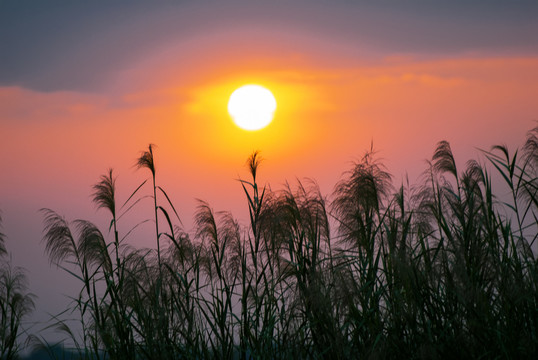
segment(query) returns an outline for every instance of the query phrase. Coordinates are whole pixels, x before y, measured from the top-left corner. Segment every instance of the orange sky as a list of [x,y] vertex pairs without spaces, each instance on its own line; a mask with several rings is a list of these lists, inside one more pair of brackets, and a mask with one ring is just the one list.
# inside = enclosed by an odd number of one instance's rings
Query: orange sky
[[[169,59],[154,58],[126,71],[104,93],[58,92],[45,93],[14,87],[0,88],[4,134],[2,146],[12,154],[4,163],[8,172],[3,177],[3,188],[21,189],[31,198],[46,198],[45,194],[66,191],[81,194],[85,200],[90,186],[109,167],[116,168],[120,186],[126,194],[144,174],[133,174],[132,164],[138,153],[151,142],[159,146],[156,153],[160,178],[174,198],[181,203],[182,215],[189,224],[195,198],[203,198],[222,210],[241,211],[240,186],[234,179],[246,175],[243,162],[253,150],[260,150],[265,160],[261,178],[277,189],[287,180],[308,177],[316,178],[326,195],[351,161],[360,157],[372,142],[399,183],[407,171],[412,183],[424,168],[424,160],[430,157],[437,142],[444,139],[450,141],[461,163],[477,154],[475,147],[485,148],[503,142],[514,148],[522,142],[526,131],[534,127],[538,108],[534,98],[538,90],[538,57],[465,57],[418,60],[405,57],[382,58],[378,63],[349,64],[337,53],[294,57],[291,50],[272,45],[281,58],[269,56],[245,57],[238,53],[222,54],[210,49],[199,50],[194,59],[213,59],[219,55],[219,62],[195,61],[182,68],[172,66]],[[244,83],[259,83],[273,90],[278,106],[273,124],[258,132],[244,131],[235,127],[226,111],[227,100],[233,90]],[[21,193],[8,191],[8,198]],[[49,199],[38,206],[51,206]]]

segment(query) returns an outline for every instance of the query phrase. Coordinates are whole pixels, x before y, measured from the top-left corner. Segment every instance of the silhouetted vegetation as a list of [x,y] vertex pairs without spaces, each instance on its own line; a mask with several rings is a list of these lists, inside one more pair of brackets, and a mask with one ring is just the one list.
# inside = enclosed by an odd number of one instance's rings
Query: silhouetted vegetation
[[[107,235],[87,220],[68,221],[50,209],[42,210],[45,223],[44,241],[49,259],[81,281],[69,312],[77,312],[82,331],[75,334],[59,316],[52,325],[69,336],[80,359],[98,359],[104,355],[114,359],[231,358],[302,359],[333,358],[535,358],[538,352],[538,266],[535,241],[538,236],[538,127],[530,132],[522,149],[512,154],[502,145],[483,152],[484,164],[471,159],[463,170],[458,169],[449,144],[440,141],[419,185],[394,187],[391,176],[370,150],[343,177],[330,197],[324,197],[314,181],[297,182],[276,192],[258,182],[261,156],[255,151],[248,160],[249,180],[240,180],[249,210],[249,225],[242,228],[229,212],[215,212],[208,203],[200,201],[194,217],[195,230],[187,234],[167,193],[157,184],[153,147],[142,153],[136,165],[151,172],[151,195],[142,195],[145,181],[118,207],[113,170],[108,171],[93,188],[93,201],[111,216]],[[155,249],[135,249],[123,243],[127,234],[118,234],[117,222],[132,211],[142,211],[140,199],[149,196],[153,198],[150,221],[155,222]],[[494,192],[493,178],[500,188]]]
[[[33,295],[27,292],[27,280],[23,269],[19,267],[14,267],[8,259],[9,254],[5,245],[6,236],[0,231],[0,358],[1,360],[15,359],[22,345],[20,341],[20,336],[22,333],[22,319],[31,313],[34,307],[33,299]],[[0,218],[0,230],[2,221],[1,215]]]
[[56,359],[67,360],[76,360],[80,358],[77,352],[70,349],[65,349],[62,345],[56,344],[54,345],[48,344],[45,346],[38,346],[29,354],[25,356],[21,356],[21,360],[52,360]]

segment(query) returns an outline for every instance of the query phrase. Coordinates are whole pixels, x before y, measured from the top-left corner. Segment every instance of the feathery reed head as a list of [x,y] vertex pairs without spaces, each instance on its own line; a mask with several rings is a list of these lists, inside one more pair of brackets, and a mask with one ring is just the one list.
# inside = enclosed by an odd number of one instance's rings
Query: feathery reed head
[[59,264],[66,259],[72,256],[76,256],[78,255],[74,239],[67,221],[55,212],[49,209],[41,209],[41,212],[44,213],[44,235],[43,240],[45,243],[45,250],[48,254],[51,263]]
[[530,130],[527,134],[527,138],[525,144],[523,148],[525,158],[532,166],[535,173],[538,172],[538,126]]
[[[355,207],[355,211],[360,208],[365,211],[372,209],[378,212],[382,200],[388,197],[392,189],[392,176],[379,161],[373,158],[374,153],[370,151],[366,153],[360,162],[355,163],[352,170],[347,172],[345,178],[336,185],[334,193],[335,197],[333,204],[334,208],[337,212],[350,210]],[[352,207],[346,210],[347,206]]]
[[196,227],[196,237],[202,239],[208,239],[212,242],[216,243],[218,242],[217,233],[217,226],[213,211],[207,202],[202,200],[198,200],[198,204],[197,209],[194,220]]
[[247,160],[247,165],[255,183],[256,180],[256,176],[258,167],[261,161],[263,160],[259,154],[259,150],[256,150],[251,154]]
[[115,215],[115,179],[113,176],[113,169],[109,169],[107,175],[102,175],[99,182],[92,187],[94,191],[92,195],[93,197],[93,201],[97,204],[98,208],[104,208],[109,210],[114,217]]
[[[7,254],[7,251],[5,245],[5,235],[0,231],[0,256]],[[1,230],[2,225],[2,221],[1,212],[0,213],[0,228]]]
[[455,162],[451,148],[449,142],[445,141],[440,141],[437,146],[432,159],[433,161],[433,169],[439,173],[448,172],[452,174],[457,179],[457,170]]
[[151,171],[153,176],[155,176],[155,166],[154,162],[153,149],[156,146],[153,144],[149,144],[148,149],[147,151],[143,151],[140,156],[137,160],[136,164],[137,168],[147,168]]
[[110,273],[112,270],[112,263],[108,254],[108,250],[103,236],[99,229],[91,222],[84,220],[76,220],[74,223],[79,235],[78,250],[85,261],[89,264],[93,264],[97,266],[101,266]]

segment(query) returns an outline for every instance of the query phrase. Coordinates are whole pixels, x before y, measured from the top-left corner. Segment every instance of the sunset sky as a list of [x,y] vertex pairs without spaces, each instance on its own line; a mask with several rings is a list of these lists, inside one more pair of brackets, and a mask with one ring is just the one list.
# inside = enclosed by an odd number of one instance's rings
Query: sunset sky
[[[150,174],[134,167],[135,160],[150,143],[156,144],[157,182],[166,189],[188,231],[191,227],[197,199],[207,200],[216,211],[229,210],[244,224],[247,204],[237,179],[248,177],[244,162],[255,149],[264,157],[258,180],[276,190],[305,177],[316,180],[327,197],[342,174],[373,145],[394,178],[395,186],[407,180],[415,184],[439,140],[449,140],[459,164],[478,157],[479,151],[501,143],[515,151],[538,118],[538,2],[530,1],[224,1],[58,1],[0,0],[0,151],[3,160],[0,175],[0,209],[14,265],[26,267],[32,292],[38,296],[32,321],[43,321],[64,308],[75,281],[49,264],[44,254],[40,208],[51,208],[71,220],[82,218],[96,222],[106,233],[108,215],[96,210],[90,199],[91,187],[111,167],[117,176],[119,204]],[[226,110],[229,95],[239,86],[251,83],[261,84],[272,91],[278,104],[273,122],[266,128],[253,133],[234,126]],[[152,203],[142,202],[120,229],[126,232],[130,223],[151,217]],[[155,245],[135,233],[126,241],[140,247]]]

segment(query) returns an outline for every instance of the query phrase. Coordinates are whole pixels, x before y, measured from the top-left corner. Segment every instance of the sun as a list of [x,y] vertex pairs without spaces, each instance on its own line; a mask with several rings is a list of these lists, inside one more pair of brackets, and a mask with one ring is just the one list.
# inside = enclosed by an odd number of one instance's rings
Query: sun
[[237,126],[243,129],[252,131],[261,129],[265,127],[272,121],[274,113],[276,109],[276,101],[271,91],[266,88],[259,85],[249,84],[236,89],[231,95],[228,104],[228,111]]

